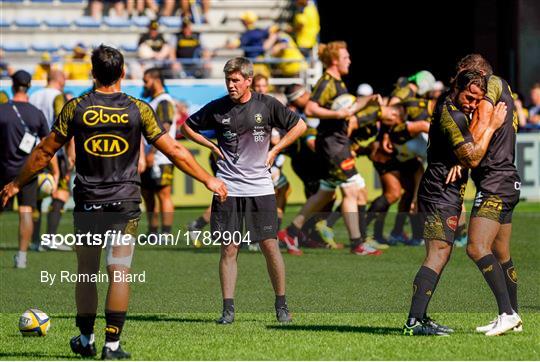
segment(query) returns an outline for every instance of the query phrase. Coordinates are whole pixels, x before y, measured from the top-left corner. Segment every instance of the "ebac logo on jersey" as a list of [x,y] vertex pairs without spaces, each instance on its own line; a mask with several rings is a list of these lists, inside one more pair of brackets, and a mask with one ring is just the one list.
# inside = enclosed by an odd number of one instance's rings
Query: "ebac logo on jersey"
[[[94,126],[100,123],[105,124],[109,123],[116,124],[126,124],[129,122],[128,117],[128,113],[116,113],[119,111],[126,110],[127,108],[110,107],[100,106],[89,106],[83,115],[83,121],[86,125],[90,126]],[[106,111],[112,111],[115,113],[109,112]]]
[[115,157],[120,155],[124,153],[129,149],[129,145],[127,141],[121,137],[116,135],[110,134],[98,134],[87,139],[84,143],[84,148],[86,152],[94,156],[101,157]]

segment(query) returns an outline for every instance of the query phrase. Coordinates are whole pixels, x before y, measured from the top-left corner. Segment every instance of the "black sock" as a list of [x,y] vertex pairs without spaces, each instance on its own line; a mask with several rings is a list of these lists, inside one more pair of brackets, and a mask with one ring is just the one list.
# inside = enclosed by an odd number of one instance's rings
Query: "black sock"
[[326,220],[327,224],[327,226],[332,227],[334,226],[337,221],[338,221],[342,214],[341,211],[341,204],[335,208],[335,210],[330,213]]
[[50,234],[56,234],[57,232],[61,216],[61,212],[65,203],[61,200],[57,199],[53,199],[49,211],[47,221],[47,232]]
[[392,235],[396,236],[400,236],[403,234],[405,222],[407,217],[407,213],[403,212],[398,212],[395,218],[395,223],[393,228],[391,232]]
[[149,226],[148,230],[148,234],[154,234],[158,233],[158,228],[157,226],[153,227],[155,226]]
[[287,231],[290,236],[294,237],[298,237],[301,230],[292,223],[287,227]]
[[195,228],[199,229],[199,230],[204,228],[208,223],[202,216],[195,220],[194,224]]
[[497,260],[493,254],[489,254],[479,259],[476,263],[493,293],[497,302],[499,310],[499,315],[503,313],[512,314],[512,308],[503,271]]
[[374,228],[374,237],[377,241],[379,239],[383,239],[383,234],[384,226],[386,215],[386,213],[379,213],[375,221]]
[[430,300],[433,294],[439,277],[437,273],[431,269],[425,266],[421,266],[413,282],[413,295],[408,319],[420,319],[424,317]]
[[119,341],[122,330],[126,317],[126,312],[119,312],[106,310],[105,313],[106,324],[105,331],[105,342],[114,342]]
[[373,201],[368,209],[368,214],[366,222],[368,224],[376,217],[379,212],[386,212],[390,206],[390,204],[384,196],[385,195],[381,195],[374,200]]
[[281,296],[277,295],[275,297],[275,307],[276,309],[281,307],[285,307],[286,305],[286,296],[284,295]]
[[[438,274],[437,277],[437,279],[433,287],[433,291],[436,290],[437,287],[441,277],[441,274]],[[429,304],[431,300],[431,297],[428,301],[428,303],[426,305],[424,313],[423,318],[426,318],[427,316],[427,310],[429,306]]]
[[162,233],[165,234],[171,234],[172,226],[173,225],[162,225]]
[[512,308],[516,313],[518,312],[517,291],[518,283],[517,274],[514,267],[512,259],[511,259],[505,263],[501,264],[501,267],[503,271],[505,276],[505,280]]
[[364,205],[358,205],[359,226],[360,231],[362,240],[365,240],[367,236],[367,229],[366,210],[366,206]]
[[225,311],[229,311],[234,312],[235,309],[234,304],[234,299],[232,298],[228,299],[223,299],[223,310]]
[[96,314],[77,314],[76,319],[76,325],[79,329],[81,334],[84,335],[88,336],[94,333],[94,327],[96,316]]
[[282,229],[281,228],[281,226],[283,219],[282,217],[278,217],[278,230]]
[[361,236],[360,238],[351,238],[350,241],[350,248],[353,249],[357,246],[363,243]]

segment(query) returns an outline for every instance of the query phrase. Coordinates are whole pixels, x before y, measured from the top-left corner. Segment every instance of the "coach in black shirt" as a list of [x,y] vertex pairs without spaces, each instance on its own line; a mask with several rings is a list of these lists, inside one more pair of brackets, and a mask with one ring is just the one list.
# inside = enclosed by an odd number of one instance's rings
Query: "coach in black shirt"
[[[44,114],[29,102],[27,93],[30,87],[31,75],[22,69],[12,74],[12,82],[13,100],[0,105],[0,187],[4,186],[18,174],[33,148],[48,132],[48,125]],[[18,195],[19,229],[19,251],[15,258],[15,268],[26,268],[26,253],[33,233],[32,212],[37,202],[37,182],[35,177],[23,187]],[[0,211],[4,208],[0,204]]]

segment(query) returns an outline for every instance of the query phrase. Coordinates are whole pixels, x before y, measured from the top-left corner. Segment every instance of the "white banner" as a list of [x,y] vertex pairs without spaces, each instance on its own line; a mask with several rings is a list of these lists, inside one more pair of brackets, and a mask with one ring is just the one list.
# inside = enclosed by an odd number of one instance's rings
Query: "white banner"
[[517,135],[516,154],[516,164],[521,180],[521,197],[530,200],[540,200],[540,133],[519,133]]

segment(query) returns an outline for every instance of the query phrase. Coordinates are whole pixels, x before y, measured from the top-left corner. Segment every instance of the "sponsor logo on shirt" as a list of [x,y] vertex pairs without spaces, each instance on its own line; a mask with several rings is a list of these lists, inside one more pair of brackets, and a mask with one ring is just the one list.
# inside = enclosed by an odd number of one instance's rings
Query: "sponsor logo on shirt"
[[129,149],[129,145],[127,141],[121,137],[116,135],[110,134],[98,134],[87,139],[84,143],[84,148],[86,152],[94,156],[101,157],[115,157],[120,155],[124,153]]
[[225,125],[229,125],[230,123],[230,118],[223,118],[222,120],[222,124]]
[[230,140],[236,137],[237,135],[237,134],[232,132],[229,130],[227,130],[223,135],[225,139]]
[[266,134],[265,131],[261,130],[262,131],[254,130],[253,131],[254,142],[260,143],[258,142],[263,142]]
[[[122,108],[113,107],[97,106],[89,106],[83,115],[83,121],[86,125],[90,126],[94,126],[100,123],[105,124],[109,123],[118,124],[127,124],[129,120],[128,119],[128,113],[116,113],[119,111],[126,110],[128,107]],[[109,111],[116,111],[115,113],[107,112]]]

